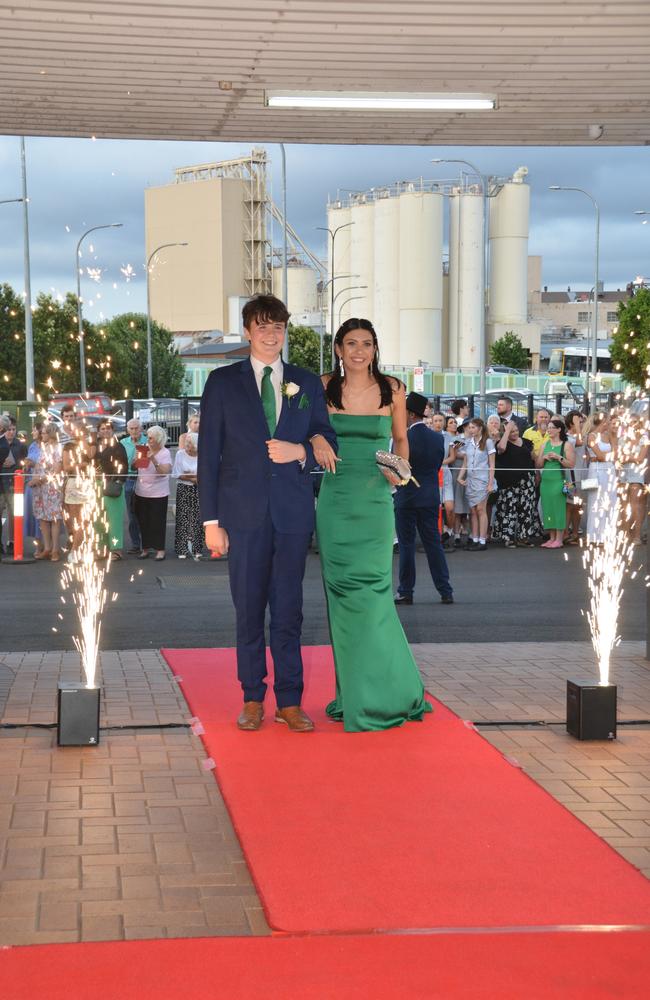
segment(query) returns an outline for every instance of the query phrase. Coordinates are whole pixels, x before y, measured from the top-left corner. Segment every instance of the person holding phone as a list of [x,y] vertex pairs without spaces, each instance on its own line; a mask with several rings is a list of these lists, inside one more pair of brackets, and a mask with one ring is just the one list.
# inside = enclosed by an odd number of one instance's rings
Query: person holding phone
[[166,432],[161,426],[152,426],[147,429],[147,448],[146,455],[134,463],[138,466],[138,476],[135,489],[134,508],[139,525],[142,541],[142,551],[138,557],[143,559],[148,558],[151,551],[155,551],[155,560],[160,561],[165,559],[166,520],[169,496],[169,477],[172,470],[171,454],[166,447]]

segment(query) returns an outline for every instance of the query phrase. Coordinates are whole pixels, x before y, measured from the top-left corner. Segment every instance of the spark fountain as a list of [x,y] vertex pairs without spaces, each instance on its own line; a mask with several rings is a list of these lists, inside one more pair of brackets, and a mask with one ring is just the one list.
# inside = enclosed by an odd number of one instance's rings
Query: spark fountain
[[99,739],[100,688],[96,683],[96,677],[102,614],[106,599],[104,580],[110,564],[110,552],[105,565],[97,563],[99,554],[96,527],[107,529],[106,517],[103,511],[95,478],[95,469],[92,461],[83,462],[84,456],[90,456],[92,444],[86,431],[75,448],[76,488],[86,501],[79,507],[79,518],[74,524],[73,546],[61,578],[63,592],[71,593],[79,624],[79,636],[73,636],[74,644],[80,655],[85,684],[59,682],[57,740],[59,746],[98,745]]
[[[601,481],[598,494],[600,526],[598,532],[599,544],[589,544],[582,550],[583,565],[587,573],[590,603],[586,613],[599,672],[599,682],[567,680],[567,731],[580,740],[615,739],[617,730],[617,686],[610,682],[610,667],[612,651],[620,641],[618,622],[624,577],[631,568],[636,546],[629,538],[628,531],[633,513],[624,469],[635,468],[642,484],[646,461],[638,459],[647,437],[647,422],[634,417],[628,408],[621,411],[615,418],[616,446],[612,448],[610,461],[600,463],[599,474]],[[611,488],[621,470],[617,490]],[[638,567],[632,571],[632,579],[639,571]]]

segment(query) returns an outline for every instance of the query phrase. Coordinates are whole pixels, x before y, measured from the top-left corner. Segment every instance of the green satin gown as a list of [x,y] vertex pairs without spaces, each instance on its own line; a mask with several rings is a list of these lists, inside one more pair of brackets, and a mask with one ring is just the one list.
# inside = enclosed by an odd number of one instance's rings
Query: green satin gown
[[336,673],[336,698],[325,709],[331,718],[343,721],[345,730],[351,732],[386,729],[421,719],[432,706],[425,700],[423,685],[394,605],[392,585],[392,561],[394,530],[394,514],[390,486],[375,464],[375,453],[378,449],[387,450],[391,429],[391,416],[333,414],[330,418],[338,437],[340,461],[335,474],[325,473],[317,505],[317,529]]

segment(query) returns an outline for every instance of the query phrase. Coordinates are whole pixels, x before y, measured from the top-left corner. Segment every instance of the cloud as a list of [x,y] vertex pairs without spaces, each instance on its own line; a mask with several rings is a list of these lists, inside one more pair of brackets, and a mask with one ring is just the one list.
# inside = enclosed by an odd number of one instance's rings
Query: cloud
[[[550,183],[584,188],[598,200],[601,210],[601,278],[609,288],[623,286],[636,274],[650,271],[650,226],[642,226],[633,210],[647,207],[648,149],[643,147],[435,147],[287,145],[288,217],[308,246],[325,255],[325,237],[315,229],[326,224],[326,200],[344,189],[363,190],[404,179],[457,177],[457,166],[431,164],[433,157],[468,158],[485,174],[507,177],[521,164],[528,165],[531,190],[530,252],[543,254],[543,280],[550,288],[589,287],[593,284],[594,215],[592,205],[583,195],[548,191]],[[111,222],[123,222],[123,228],[95,233],[84,242],[83,265],[102,268],[101,285],[84,275],[81,292],[87,302],[85,312],[89,319],[145,308],[144,253],[144,191],[147,186],[171,183],[175,167],[220,160],[248,153],[254,144],[30,138],[26,140],[28,169],[32,295],[54,288],[63,292],[75,289],[75,245],[84,228]],[[23,289],[22,206],[1,204],[0,281],[9,281],[18,291]],[[17,137],[0,137],[1,199],[20,196],[20,146]],[[276,204],[281,202],[280,147],[268,144],[272,192]],[[128,283],[120,269],[130,264],[136,276]]]

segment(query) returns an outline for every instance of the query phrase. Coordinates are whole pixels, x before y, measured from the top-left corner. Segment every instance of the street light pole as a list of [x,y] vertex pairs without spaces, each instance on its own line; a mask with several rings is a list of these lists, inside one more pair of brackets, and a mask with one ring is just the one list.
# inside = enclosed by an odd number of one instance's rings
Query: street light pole
[[[323,298],[323,294],[328,285],[333,283],[334,278],[330,278],[322,284],[321,291],[321,331],[319,341],[320,339],[320,374],[323,375],[324,359],[324,319]],[[336,275],[335,278],[356,278],[360,276],[356,274],[345,274],[341,275]]]
[[84,232],[80,238],[77,244],[75,256],[77,291],[77,305],[78,333],[80,349],[80,390],[82,394],[86,392],[85,357],[81,290],[81,270],[79,265],[80,249],[83,241],[90,233],[101,229],[116,228],[123,227],[122,223],[116,224],[107,224],[92,227]]
[[[287,218],[287,189],[286,166],[286,157],[284,144],[280,143],[281,156],[282,160],[282,205],[283,227],[283,245],[282,298],[285,305],[288,309],[288,265],[287,261],[288,251]],[[288,334],[285,338],[282,350],[282,356],[283,362],[288,362],[289,356],[289,351]]]
[[23,198],[1,199],[0,204],[23,203],[24,207],[23,223],[24,231],[24,272],[25,294],[24,320],[25,342],[26,399],[32,402],[35,398],[35,385],[33,351],[32,316],[31,309],[31,288],[29,250],[28,216],[27,211],[26,178],[24,170],[24,139],[21,143],[23,181]]
[[336,278],[341,276],[335,275],[335,258],[334,254],[335,246],[335,240],[337,233],[343,229],[354,225],[354,221],[340,225],[334,231],[328,227],[316,227],[318,230],[327,232],[331,239],[331,256],[332,274],[330,280],[331,285],[330,304],[330,323],[331,345],[332,358],[331,359],[332,366],[334,366],[335,355],[334,348],[334,339],[335,335],[334,324],[334,283]]
[[26,400],[35,401],[35,386],[31,294],[31,279],[29,233],[28,205],[25,142],[24,136],[21,136],[21,166],[24,244],[24,275],[25,297],[24,317],[25,345]]
[[[595,237],[594,260],[594,292],[592,322],[592,347],[591,370],[591,380],[593,387],[594,404],[597,385],[597,360],[598,338],[598,296],[599,274],[599,242],[600,214],[599,205],[590,193],[583,189],[576,187],[553,185],[548,190],[557,191],[571,191],[583,194],[591,201],[595,211]],[[586,378],[586,391],[587,397],[591,402],[589,369],[587,365]]]
[[486,360],[487,356],[486,343],[487,325],[486,321],[487,305],[487,266],[488,244],[488,203],[486,178],[473,163],[464,159],[456,158],[438,158],[431,161],[435,163],[456,163],[463,164],[471,169],[479,179],[483,204],[482,235],[482,284],[483,306],[481,313],[481,321],[479,351],[479,377],[480,411],[481,418],[485,418],[486,401],[485,397],[486,389]]
[[[347,286],[337,292],[334,298],[336,302],[340,295],[341,295],[348,291],[362,289],[366,289],[369,287],[366,285],[356,285],[354,286]],[[340,315],[342,307],[339,310],[339,327],[340,325]]]
[[[338,321],[340,327],[341,321],[341,314],[344,307],[350,302],[356,300],[363,299],[363,296],[352,296],[345,300],[341,304],[338,311]],[[363,286],[357,286],[360,287],[365,287]]]
[[148,398],[153,400],[153,367],[152,354],[151,331],[150,296],[150,285],[149,278],[152,260],[159,251],[165,248],[180,246],[187,246],[188,242],[171,242],[160,245],[154,249],[148,258],[146,268],[146,309],[147,331],[147,384]]

